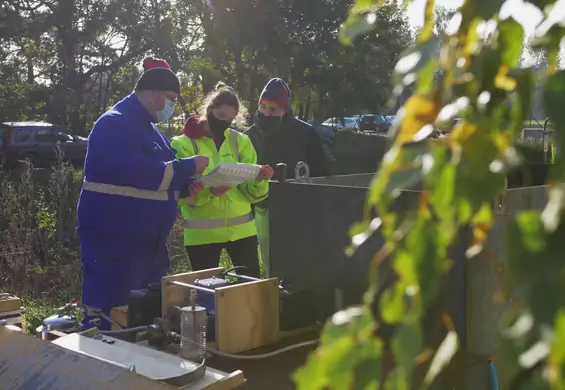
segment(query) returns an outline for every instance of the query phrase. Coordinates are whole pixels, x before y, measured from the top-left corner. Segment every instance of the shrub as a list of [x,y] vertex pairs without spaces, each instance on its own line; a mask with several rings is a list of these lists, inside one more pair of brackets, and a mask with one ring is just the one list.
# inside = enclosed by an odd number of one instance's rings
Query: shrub
[[0,240],[0,260],[3,265],[0,269],[1,285],[12,293],[42,297],[57,295],[57,288],[64,288],[68,294],[75,294],[80,283],[80,272],[79,249],[76,231],[76,204],[81,185],[80,176],[71,166],[60,164],[51,170],[34,170],[27,166],[20,170],[3,173],[0,177],[0,230],[4,232]]

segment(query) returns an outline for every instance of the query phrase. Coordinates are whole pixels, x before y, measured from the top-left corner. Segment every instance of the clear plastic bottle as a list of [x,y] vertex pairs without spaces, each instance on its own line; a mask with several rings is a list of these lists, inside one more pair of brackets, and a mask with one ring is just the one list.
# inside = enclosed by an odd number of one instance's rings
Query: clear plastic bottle
[[207,318],[205,308],[196,305],[182,308],[181,311],[181,331],[180,354],[182,358],[193,361],[199,362],[206,357],[206,330]]

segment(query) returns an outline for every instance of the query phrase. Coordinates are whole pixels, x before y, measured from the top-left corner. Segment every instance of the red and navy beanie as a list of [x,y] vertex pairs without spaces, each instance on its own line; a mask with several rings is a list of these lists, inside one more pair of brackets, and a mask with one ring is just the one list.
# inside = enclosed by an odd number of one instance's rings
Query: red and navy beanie
[[143,60],[143,67],[144,71],[137,83],[135,89],[137,91],[143,90],[166,91],[172,91],[180,95],[180,83],[178,78],[175,73],[171,71],[169,64],[165,60],[148,57]]
[[259,103],[267,101],[277,104],[280,107],[287,113],[290,108],[290,103],[291,91],[287,84],[280,78],[273,78],[266,84],[260,96]]

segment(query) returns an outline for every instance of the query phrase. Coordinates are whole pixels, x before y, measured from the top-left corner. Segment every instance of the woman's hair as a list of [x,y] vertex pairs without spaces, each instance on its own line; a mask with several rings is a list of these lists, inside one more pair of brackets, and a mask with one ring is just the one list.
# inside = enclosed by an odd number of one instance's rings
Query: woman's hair
[[205,118],[209,110],[225,105],[235,108],[239,117],[245,116],[246,112],[246,108],[239,98],[234,89],[222,82],[218,82],[213,91],[208,94],[204,99],[201,105],[200,110],[202,117]]

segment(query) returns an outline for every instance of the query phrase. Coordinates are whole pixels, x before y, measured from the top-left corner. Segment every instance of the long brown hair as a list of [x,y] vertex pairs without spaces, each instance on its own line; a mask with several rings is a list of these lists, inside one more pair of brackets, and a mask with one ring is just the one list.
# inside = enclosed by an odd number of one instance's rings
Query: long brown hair
[[210,110],[225,105],[231,106],[236,109],[238,119],[239,118],[245,116],[247,112],[245,105],[240,100],[234,89],[222,82],[218,82],[213,91],[208,94],[204,99],[200,107],[201,121],[205,121],[206,117]]

